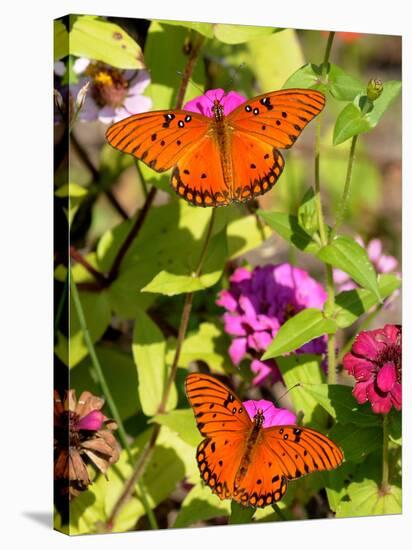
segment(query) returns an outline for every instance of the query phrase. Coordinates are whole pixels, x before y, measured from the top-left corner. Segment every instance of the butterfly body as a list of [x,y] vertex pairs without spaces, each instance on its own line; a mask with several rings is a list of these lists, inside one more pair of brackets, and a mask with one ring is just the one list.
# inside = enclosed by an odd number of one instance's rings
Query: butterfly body
[[238,397],[224,384],[212,376],[204,374],[190,374],[186,379],[186,391],[189,401],[193,408],[198,428],[205,438],[198,446],[196,456],[201,476],[203,480],[220,499],[230,498],[244,505],[263,507],[281,499],[286,492],[288,481],[315,471],[334,469],[343,461],[343,454],[340,448],[324,435],[312,429],[293,425],[265,427],[264,411],[258,409],[252,420]]
[[275,184],[283,171],[284,160],[278,149],[291,147],[306,125],[323,109],[325,101],[323,94],[314,90],[292,89],[268,93],[248,100],[226,115],[221,100],[214,98],[211,117],[184,110],[168,110],[134,115],[111,126],[106,135],[110,145],[136,157],[158,172],[163,172],[172,168],[171,185],[178,195],[197,206],[218,206],[247,201],[270,190]]

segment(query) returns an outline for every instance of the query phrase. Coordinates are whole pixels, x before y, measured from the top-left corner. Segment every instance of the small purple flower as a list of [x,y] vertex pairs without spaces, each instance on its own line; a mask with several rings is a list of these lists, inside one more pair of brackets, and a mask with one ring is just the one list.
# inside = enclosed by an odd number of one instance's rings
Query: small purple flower
[[223,105],[224,114],[227,115],[234,110],[241,104],[245,102],[247,98],[234,91],[231,91],[226,94],[223,89],[212,89],[205,92],[205,94],[196,97],[185,104],[183,109],[189,111],[199,113],[210,118],[215,117],[212,108],[216,99]]
[[[261,361],[260,358],[283,324],[291,317],[308,307],[322,309],[327,296],[323,287],[306,272],[287,263],[275,265],[268,265],[249,271],[244,268],[237,268],[230,279],[230,286],[228,290],[221,290],[216,303],[226,309],[223,318],[226,332],[233,337],[228,353],[236,366],[248,355],[252,358],[251,369],[255,374],[254,383],[259,384],[268,378],[273,382],[281,379],[281,374],[274,360]],[[320,337],[302,346],[297,352],[304,353],[324,354],[326,350],[325,337]]]
[[354,376],[356,381],[353,394],[358,403],[363,404],[369,401],[375,414],[388,414],[393,406],[400,411],[402,406],[402,331],[401,326],[387,324],[382,328],[374,330],[360,332],[357,336],[351,350],[343,357],[343,366],[350,375]]
[[[355,239],[361,246],[365,248],[369,258],[378,274],[394,272],[398,266],[398,262],[396,258],[392,256],[383,254],[381,249],[383,249],[381,240],[376,238],[371,240],[366,247],[361,237],[357,236]],[[338,269],[333,269],[333,278],[339,292],[351,290],[358,288],[355,282],[350,277],[348,274]]]
[[147,111],[152,107],[152,100],[142,94],[151,80],[146,70],[123,70],[115,68],[100,62],[96,62],[83,58],[78,58],[74,64],[73,70],[79,77],[79,83],[69,85],[71,96],[76,97],[80,89],[89,81],[91,85],[78,119],[85,121],[99,120],[104,123],[114,123],[131,115]]
[[266,428],[279,425],[292,425],[296,424],[296,415],[286,409],[276,407],[271,401],[263,400],[252,400],[244,401],[243,404],[252,422],[259,409],[263,412],[264,418],[263,427]]

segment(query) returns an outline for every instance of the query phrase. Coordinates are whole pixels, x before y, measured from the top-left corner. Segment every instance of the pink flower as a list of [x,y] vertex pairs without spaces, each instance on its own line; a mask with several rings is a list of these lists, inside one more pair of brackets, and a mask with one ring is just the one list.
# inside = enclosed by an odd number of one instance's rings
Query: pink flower
[[146,70],[121,70],[100,62],[96,62],[85,58],[78,58],[74,64],[73,69],[79,77],[79,83],[69,85],[71,96],[76,97],[79,90],[89,81],[90,87],[86,97],[84,105],[79,114],[79,119],[85,121],[99,120],[104,123],[114,123],[131,115],[147,111],[152,107],[152,100],[142,94],[150,82],[150,76]]
[[401,383],[402,335],[401,325],[387,325],[382,329],[360,332],[357,336],[350,352],[343,357],[343,366],[356,380],[353,394],[359,404],[363,404],[369,400],[371,404],[373,412],[380,414],[388,414],[393,405],[397,410],[401,410],[402,402],[402,387]]
[[[221,290],[216,303],[226,309],[223,318],[226,332],[233,337],[229,350],[229,354],[234,364],[238,365],[248,355],[251,359],[251,370],[255,373],[254,384],[260,384],[269,378],[274,382],[281,379],[281,374],[274,360],[261,361],[260,358],[278,332],[283,323],[298,312],[309,307],[322,309],[326,298],[326,293],[321,285],[311,278],[307,272],[286,263],[275,265],[268,265],[249,271],[244,268],[237,268],[230,279],[230,286],[228,290]],[[298,352],[321,354],[325,353],[325,339],[321,337],[309,342],[300,348]]]
[[244,401],[243,404],[252,422],[259,409],[261,410],[264,416],[263,427],[267,428],[268,427],[280,425],[294,425],[296,422],[296,415],[286,409],[276,407],[271,401],[263,400],[252,400]]
[[223,89],[212,89],[214,90],[209,90],[204,94],[189,101],[184,105],[183,109],[189,111],[199,113],[210,118],[214,118],[213,110],[214,100],[217,99],[221,104],[223,106],[224,114],[227,115],[235,109],[241,104],[245,102],[247,98],[234,91],[231,91],[226,94]]
[[[361,237],[357,236],[355,239],[361,246],[365,248],[369,258],[378,274],[385,273],[394,272],[398,266],[398,262],[396,258],[392,256],[383,254],[382,251],[382,242],[376,238],[371,240],[366,247]],[[358,288],[355,282],[350,277],[348,274],[338,269],[333,269],[333,278],[339,292],[346,291]]]

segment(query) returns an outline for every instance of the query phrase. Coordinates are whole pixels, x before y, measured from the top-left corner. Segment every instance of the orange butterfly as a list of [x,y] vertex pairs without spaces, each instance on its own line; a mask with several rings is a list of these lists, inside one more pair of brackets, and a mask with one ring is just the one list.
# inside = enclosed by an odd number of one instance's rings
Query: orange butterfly
[[212,376],[198,373],[188,375],[186,379],[186,392],[196,418],[198,429],[205,438],[198,447],[196,457],[202,479],[220,499],[231,498],[246,506],[263,507],[280,500],[286,492],[288,480],[295,479],[315,471],[330,470],[339,466],[343,459],[342,450],[326,436],[315,430],[294,425],[262,427],[265,420],[263,411],[258,409],[252,422],[240,399],[225,385]]
[[106,132],[107,140],[113,147],[133,155],[158,172],[163,172],[173,167],[171,185],[179,195],[194,205],[207,206],[227,205],[233,202],[245,202],[270,190],[281,175],[285,162],[278,149],[291,147],[304,128],[324,108],[325,98],[319,91],[302,89],[286,89],[260,95],[243,103],[226,116],[220,99],[213,99],[213,118],[186,110],[164,110],[134,115],[112,125]]

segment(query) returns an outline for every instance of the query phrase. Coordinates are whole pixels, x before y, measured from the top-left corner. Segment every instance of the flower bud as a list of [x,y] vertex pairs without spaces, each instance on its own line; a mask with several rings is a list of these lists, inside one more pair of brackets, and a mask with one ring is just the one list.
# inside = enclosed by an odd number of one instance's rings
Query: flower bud
[[376,79],[371,79],[368,84],[367,89],[367,96],[369,100],[373,102],[374,101],[379,98],[383,90],[383,82],[380,80]]
[[87,93],[90,85],[90,81],[87,81],[85,84],[79,91],[76,98],[76,109],[78,113],[82,108],[85,102]]

